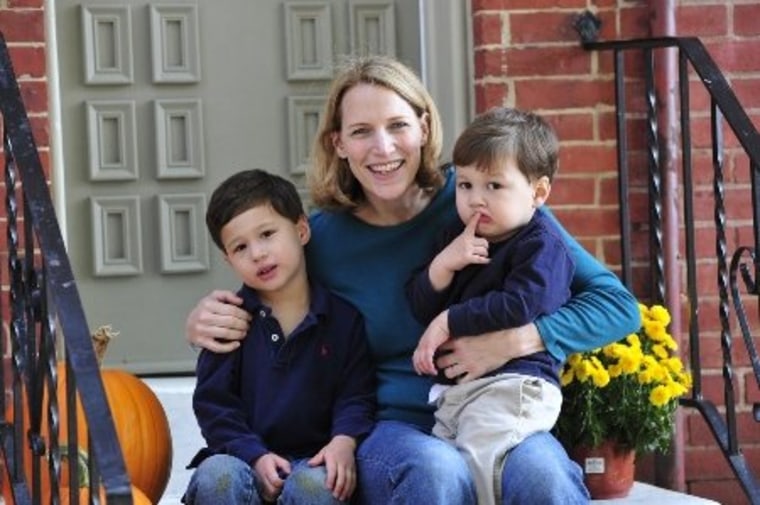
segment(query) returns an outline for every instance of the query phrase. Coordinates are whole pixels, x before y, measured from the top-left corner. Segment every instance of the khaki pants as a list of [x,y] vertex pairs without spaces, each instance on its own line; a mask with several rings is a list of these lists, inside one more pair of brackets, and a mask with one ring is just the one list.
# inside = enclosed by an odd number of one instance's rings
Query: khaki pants
[[437,399],[436,423],[432,432],[440,438],[449,441],[458,448],[465,458],[472,472],[477,491],[479,505],[494,505],[501,502],[501,484],[503,467],[508,451],[533,433],[552,430],[561,409],[562,397],[559,388],[543,379],[515,374],[501,374],[450,387]]

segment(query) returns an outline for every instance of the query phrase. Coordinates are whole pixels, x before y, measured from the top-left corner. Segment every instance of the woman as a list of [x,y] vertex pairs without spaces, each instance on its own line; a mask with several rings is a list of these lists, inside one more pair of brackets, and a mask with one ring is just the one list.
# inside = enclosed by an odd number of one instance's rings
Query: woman
[[[307,247],[309,273],[352,303],[364,314],[371,351],[378,370],[378,425],[357,450],[358,502],[385,505],[392,503],[476,504],[474,488],[465,463],[454,448],[429,434],[434,419],[426,398],[432,379],[414,374],[410,358],[423,328],[414,320],[403,289],[412,272],[428,257],[436,234],[456,218],[452,170],[437,167],[441,148],[441,119],[432,98],[414,73],[399,62],[386,57],[376,56],[348,61],[333,80],[314,147],[310,184],[313,202],[322,210],[311,217],[312,238]],[[614,275],[605,269],[575,241],[567,236],[577,267],[572,287],[573,298],[557,312],[521,328],[452,340],[442,347],[450,352],[439,357],[436,364],[450,377],[461,377],[460,381],[473,380],[514,358],[545,349],[562,361],[568,354],[600,346],[638,329],[639,311],[635,300]],[[579,469],[549,433],[533,435],[512,450],[502,472],[503,503],[586,503],[588,498]],[[235,348],[246,331],[249,315],[235,306],[241,303],[231,291],[215,291],[199,302],[187,319],[187,340],[220,353]]]

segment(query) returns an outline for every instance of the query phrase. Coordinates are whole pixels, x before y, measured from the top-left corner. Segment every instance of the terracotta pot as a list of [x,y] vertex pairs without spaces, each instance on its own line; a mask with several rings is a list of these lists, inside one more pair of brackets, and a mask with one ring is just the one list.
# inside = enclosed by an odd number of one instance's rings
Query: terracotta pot
[[593,499],[608,499],[626,497],[629,493],[634,483],[635,457],[635,451],[619,447],[615,442],[607,441],[596,447],[579,446],[570,451],[570,456],[582,467],[584,474],[584,481]]

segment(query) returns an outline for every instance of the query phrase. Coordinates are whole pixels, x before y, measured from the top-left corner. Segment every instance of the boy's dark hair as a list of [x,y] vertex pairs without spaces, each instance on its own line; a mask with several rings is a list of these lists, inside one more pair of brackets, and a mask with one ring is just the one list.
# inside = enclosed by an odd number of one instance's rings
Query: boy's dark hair
[[546,121],[536,114],[503,107],[496,107],[478,116],[458,137],[453,152],[453,163],[458,166],[475,165],[478,169],[489,170],[510,158],[514,159],[520,171],[531,180],[546,176],[552,181],[558,167],[558,157],[559,143],[556,133]]
[[221,183],[213,192],[208,205],[206,215],[206,222],[208,230],[215,244],[223,251],[225,250],[221,238],[221,229],[232,219],[242,213],[256,206],[268,204],[279,214],[295,223],[305,214],[300,197],[293,183],[279,176],[260,169],[251,169],[238,172]]

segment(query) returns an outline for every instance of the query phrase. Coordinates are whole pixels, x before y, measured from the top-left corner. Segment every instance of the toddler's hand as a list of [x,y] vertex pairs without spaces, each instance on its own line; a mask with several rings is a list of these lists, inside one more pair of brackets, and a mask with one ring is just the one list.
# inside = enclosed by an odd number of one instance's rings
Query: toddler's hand
[[486,264],[490,261],[488,253],[489,244],[487,239],[476,236],[477,225],[480,218],[480,213],[476,212],[468,221],[465,228],[462,233],[449,243],[439,254],[437,258],[443,266],[452,272],[458,271],[471,264]]
[[450,339],[450,335],[448,325],[448,312],[447,310],[440,313],[428,326],[421,337],[417,347],[414,352],[412,359],[415,370],[418,374],[422,374],[437,375],[437,370],[434,360],[436,350],[445,342]]

